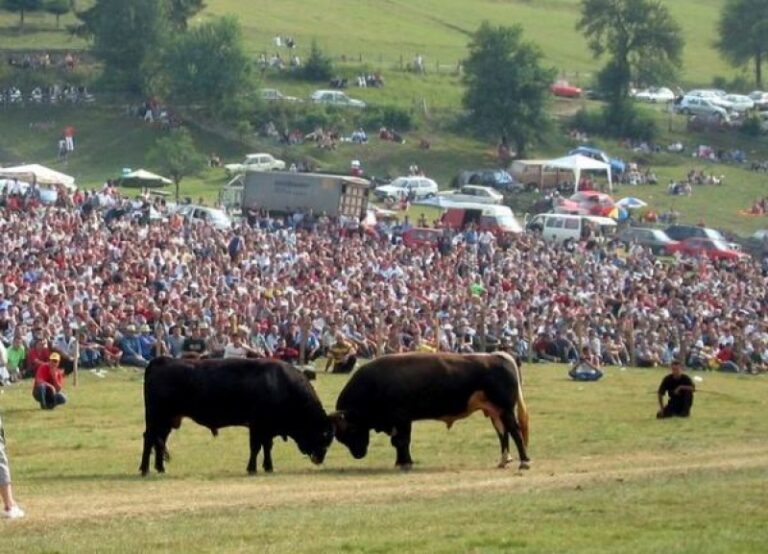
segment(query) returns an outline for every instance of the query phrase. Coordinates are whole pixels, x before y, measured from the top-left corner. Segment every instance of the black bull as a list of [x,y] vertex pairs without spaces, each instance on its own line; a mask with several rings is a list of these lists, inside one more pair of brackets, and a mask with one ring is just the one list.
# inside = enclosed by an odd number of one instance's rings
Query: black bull
[[354,374],[341,392],[337,401],[337,412],[331,416],[334,421],[336,438],[348,447],[352,455],[358,459],[366,456],[371,430],[389,434],[397,453],[396,465],[404,469],[411,466],[410,446],[412,422],[418,420],[436,419],[445,422],[449,428],[455,421],[481,409],[491,420],[499,438],[501,453],[500,468],[512,461],[509,451],[509,436],[515,443],[519,456],[521,469],[528,469],[530,461],[526,451],[528,439],[528,414],[522,392],[520,371],[513,358],[507,354],[498,352],[491,354],[462,355],[458,354],[424,354],[414,353],[383,356],[364,366]]
[[244,426],[249,428],[250,442],[250,456],[247,467],[249,473],[256,473],[256,458],[262,446],[264,450],[263,469],[268,472],[273,470],[271,454],[274,436],[292,437],[302,453],[307,454],[316,465],[322,462],[333,438],[333,427],[307,377],[301,372],[285,363],[273,360],[177,360],[169,358],[159,358],[152,361],[146,369],[144,387],[146,425],[140,470],[143,475],[148,474],[151,449],[155,448],[155,467],[158,472],[164,472],[164,461],[167,456],[166,443],[171,430],[179,428],[183,417],[188,417],[211,430],[215,437],[219,429],[228,426]]

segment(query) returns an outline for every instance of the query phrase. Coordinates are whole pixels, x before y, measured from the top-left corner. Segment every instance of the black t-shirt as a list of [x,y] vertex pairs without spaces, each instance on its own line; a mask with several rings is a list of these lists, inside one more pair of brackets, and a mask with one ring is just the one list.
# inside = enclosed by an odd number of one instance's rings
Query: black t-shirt
[[206,343],[204,339],[200,338],[189,337],[184,340],[182,347],[182,352],[190,352],[194,353],[201,354],[206,351]]
[[679,386],[688,386],[695,390],[695,386],[691,378],[685,374],[681,374],[677,378],[674,374],[670,374],[665,376],[660,385],[658,391],[660,395],[668,394],[670,399],[670,403],[675,406],[689,402],[690,395],[693,394],[689,391],[682,391],[681,394],[674,394],[675,389]]

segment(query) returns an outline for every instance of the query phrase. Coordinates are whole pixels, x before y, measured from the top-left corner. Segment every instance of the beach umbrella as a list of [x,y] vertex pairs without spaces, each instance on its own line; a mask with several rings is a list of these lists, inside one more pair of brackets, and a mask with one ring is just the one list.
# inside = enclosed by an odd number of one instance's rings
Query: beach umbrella
[[635,197],[626,197],[617,201],[616,205],[627,210],[638,209],[643,208],[648,206],[647,202]]
[[628,216],[628,212],[623,208],[617,205],[612,208],[608,213],[608,217],[610,217],[619,221],[624,221]]

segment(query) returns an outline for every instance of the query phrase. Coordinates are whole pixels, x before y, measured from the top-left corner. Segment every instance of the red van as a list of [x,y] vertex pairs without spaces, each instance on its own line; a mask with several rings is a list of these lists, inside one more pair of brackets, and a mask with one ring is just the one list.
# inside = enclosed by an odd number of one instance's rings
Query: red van
[[441,229],[415,227],[407,230],[402,233],[402,243],[409,248],[414,247],[427,246],[436,247],[439,239],[442,233]]

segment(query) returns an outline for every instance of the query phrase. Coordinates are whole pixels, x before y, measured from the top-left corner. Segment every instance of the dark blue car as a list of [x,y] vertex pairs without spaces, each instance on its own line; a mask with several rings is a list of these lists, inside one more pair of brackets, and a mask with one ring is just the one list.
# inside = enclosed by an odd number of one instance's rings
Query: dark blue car
[[606,152],[597,148],[589,146],[580,146],[568,152],[568,155],[573,155],[580,154],[599,161],[610,164],[612,175],[621,175],[626,169],[626,165],[623,160],[611,158],[606,154]]

